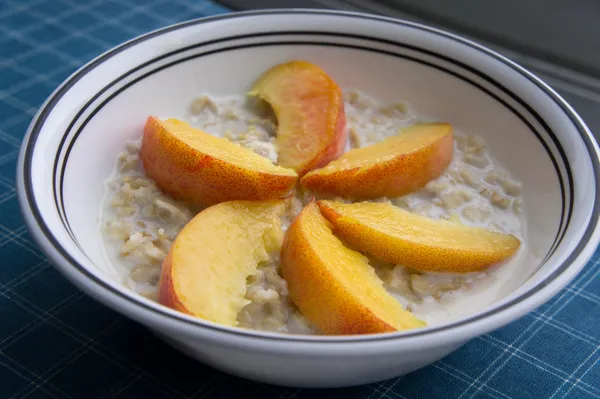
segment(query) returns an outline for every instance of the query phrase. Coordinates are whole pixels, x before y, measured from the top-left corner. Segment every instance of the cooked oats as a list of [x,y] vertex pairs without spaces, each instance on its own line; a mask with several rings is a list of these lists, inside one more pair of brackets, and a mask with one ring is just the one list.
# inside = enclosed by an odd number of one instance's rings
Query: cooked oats
[[[141,295],[155,300],[162,262],[179,231],[200,209],[178,201],[163,193],[154,182],[145,175],[139,156],[139,141],[126,143],[124,152],[118,155],[113,174],[107,183],[101,218],[101,226],[108,255],[122,270],[124,284]],[[426,185],[422,190],[402,197],[376,199],[428,217],[487,227],[520,236],[521,186],[495,165],[481,137],[454,131],[455,145],[453,161],[442,176]],[[239,144],[276,163],[278,158],[275,138],[277,126],[272,112],[262,104],[239,97],[223,99],[203,95],[192,101],[188,110],[188,122],[196,127]],[[254,274],[247,279],[246,299],[251,302],[238,314],[239,327],[285,333],[318,334],[317,330],[310,325],[290,300],[286,281],[280,276],[278,255],[273,253],[269,261],[261,263]],[[427,319],[427,313],[432,306],[450,301],[457,292],[469,290],[474,281],[494,279],[494,271],[465,276],[445,275],[418,272],[399,265],[392,265],[370,260],[386,289],[420,317]],[[418,118],[407,103],[380,104],[356,90],[349,90],[344,95],[349,137],[347,149],[367,146],[395,134],[404,127],[427,120]],[[299,188],[291,200],[288,210],[281,219],[284,232],[293,219],[314,195]]]

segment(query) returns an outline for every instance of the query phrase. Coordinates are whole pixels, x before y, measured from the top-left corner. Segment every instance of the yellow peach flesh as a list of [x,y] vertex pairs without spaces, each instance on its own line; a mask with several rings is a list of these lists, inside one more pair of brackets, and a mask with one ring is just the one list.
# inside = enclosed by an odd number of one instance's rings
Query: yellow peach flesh
[[421,188],[430,181],[440,176],[452,160],[453,148],[452,127],[445,123],[416,124],[402,130],[398,135],[390,137],[370,146],[351,150],[322,168],[313,170],[302,177],[301,182],[303,186],[316,193],[355,199],[371,199],[384,196],[395,197],[407,194]]
[[297,181],[297,174],[293,170],[274,165],[268,160],[248,149],[224,139],[213,136],[176,119],[161,120],[154,117],[149,117],[145,126],[140,155],[146,172],[158,185],[163,190],[174,197],[193,203],[208,206],[221,202],[233,200],[265,200],[282,198],[288,195]]
[[199,213],[184,227],[175,240],[163,264],[158,292],[158,302],[164,305],[209,321],[231,326],[237,325],[237,314],[249,301],[245,298],[247,277],[253,274],[260,262],[267,261],[272,253],[280,249],[283,237],[279,219],[286,206],[286,199],[272,201],[231,201],[212,206]]
[[344,204],[334,201],[317,201],[321,212],[333,226],[334,233],[348,243],[352,248],[391,263],[404,265],[419,270],[437,272],[457,272],[461,273],[479,271],[507,259],[519,249],[520,242],[515,236],[493,232],[486,229],[443,220],[435,220],[418,215],[389,204],[364,202],[351,204]]
[[359,253],[345,247],[340,240],[332,234],[329,223],[320,213],[313,201],[301,211],[285,234],[281,255],[282,274],[288,284],[291,298],[305,317],[323,333],[336,335],[341,334],[360,334],[386,332],[422,327],[426,324],[415,317],[387,292],[365,257]]
[[271,68],[260,77],[249,92],[249,96],[256,96],[270,104],[277,118],[278,125],[276,142],[279,165],[294,169],[301,175],[314,168],[322,166],[341,155],[346,144],[345,115],[342,91],[333,79],[317,66],[306,61],[291,61]]

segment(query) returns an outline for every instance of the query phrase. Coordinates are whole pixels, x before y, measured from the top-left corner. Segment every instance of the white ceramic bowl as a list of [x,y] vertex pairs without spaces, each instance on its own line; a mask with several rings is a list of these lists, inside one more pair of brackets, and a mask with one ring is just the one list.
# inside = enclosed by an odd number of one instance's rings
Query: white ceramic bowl
[[[598,147],[589,131],[569,105],[538,78],[507,59],[475,43],[435,29],[403,21],[361,14],[307,10],[275,10],[225,15],[182,23],[155,31],[114,48],[81,68],[51,95],[35,117],[23,143],[18,172],[18,191],[24,216],[33,236],[60,272],[90,296],[147,327],[185,353],[224,371],[256,380],[299,387],[332,387],[356,385],[385,379],[420,368],[443,357],[476,336],[504,326],[550,299],[584,267],[599,242],[597,200],[599,172]],[[453,124],[457,128],[483,136],[495,158],[522,182],[526,216],[526,242],[533,255],[521,268],[534,274],[518,274],[505,288],[507,294],[487,309],[451,323],[403,333],[347,337],[294,336],[246,331],[205,322],[166,308],[137,295],[113,281],[102,251],[98,214],[104,183],[126,141],[139,137],[147,114],[182,117],[189,102],[201,92],[220,94],[244,93],[254,79],[271,65],[295,58],[313,61],[329,72],[344,87],[357,87],[382,100],[407,100],[420,112]]]

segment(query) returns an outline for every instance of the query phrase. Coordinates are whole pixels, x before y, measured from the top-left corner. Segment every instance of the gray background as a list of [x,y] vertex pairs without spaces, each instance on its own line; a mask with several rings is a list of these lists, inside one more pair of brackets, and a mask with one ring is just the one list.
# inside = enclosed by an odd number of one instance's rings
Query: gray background
[[425,23],[471,38],[500,52],[526,67],[553,86],[581,115],[598,138],[600,138],[600,0],[422,0],[222,0],[221,3],[234,9],[285,8],[290,7],[342,9],[375,13]]

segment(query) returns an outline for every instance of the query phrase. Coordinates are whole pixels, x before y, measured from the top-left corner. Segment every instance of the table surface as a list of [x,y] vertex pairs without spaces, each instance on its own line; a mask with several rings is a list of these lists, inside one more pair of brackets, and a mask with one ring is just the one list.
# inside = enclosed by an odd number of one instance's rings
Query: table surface
[[343,398],[600,398],[600,253],[596,254],[580,275],[548,303],[505,328],[475,339],[446,358],[428,367],[392,380],[353,388],[329,390],[290,389],[256,383],[220,373],[173,350],[145,329],[89,298],[58,274],[33,242],[20,216],[15,190],[16,163],[20,142],[35,111],[52,91],[77,68],[101,52],[127,39],[156,28],[187,19],[227,12],[226,8],[210,1],[194,0],[0,0],[0,398],[211,398],[228,397],[297,399],[318,397]]

